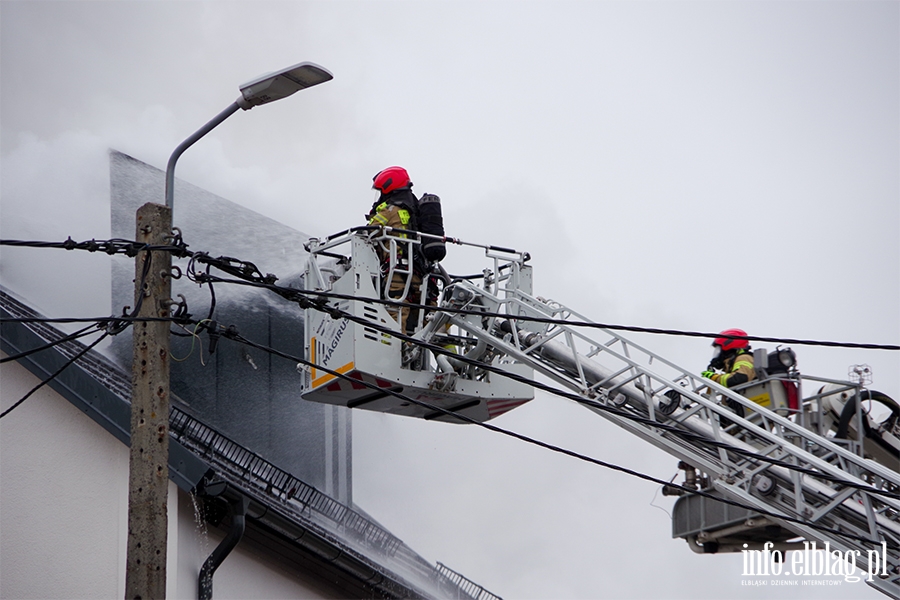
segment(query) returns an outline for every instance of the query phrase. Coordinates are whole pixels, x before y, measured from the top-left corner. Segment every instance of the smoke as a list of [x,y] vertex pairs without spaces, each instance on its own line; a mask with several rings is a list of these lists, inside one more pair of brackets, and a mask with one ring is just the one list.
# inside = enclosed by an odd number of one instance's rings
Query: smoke
[[[372,174],[391,163],[408,167],[417,191],[441,195],[448,236],[531,252],[536,295],[557,299],[596,321],[711,331],[737,326],[761,335],[894,343],[900,330],[899,153],[896,3],[729,3],[725,4],[509,3],[220,3],[2,2],[0,235],[5,238],[77,239],[109,236],[108,148],[115,148],[161,169],[175,146],[235,99],[238,84],[266,71],[310,59],[334,71],[335,80],[275,104],[236,114],[184,154],[179,163],[175,223],[199,207],[185,181],[315,237],[363,223]],[[718,597],[743,595],[733,557],[695,557],[649,506],[654,487],[565,463],[475,430],[355,412],[355,493],[358,502],[418,551],[442,561],[499,594],[518,597],[676,596]],[[109,315],[110,260],[130,271],[128,260],[90,253],[0,248],[0,280],[50,316]],[[499,418],[499,424],[668,478],[675,462],[578,409],[541,395],[536,401]],[[201,212],[193,222],[209,234],[184,230],[192,249],[236,256],[290,281],[303,266],[287,243],[283,255],[258,249],[271,230]],[[849,364],[868,362],[875,368],[875,389],[900,397],[900,370],[895,353],[796,348],[803,372],[840,379]],[[639,341],[678,363],[702,369],[709,361],[709,341],[652,336]],[[273,295],[235,286],[216,286],[218,295],[253,310],[295,310]],[[483,267],[483,255],[450,245],[447,269],[469,272]],[[197,315],[209,300],[205,291],[183,282]]]
[[[102,139],[97,135],[82,131],[66,133],[50,141],[43,141],[33,135],[23,134],[16,149],[3,160],[3,175],[0,185],[1,206],[0,235],[5,239],[63,241],[69,236],[78,241],[94,238],[105,239],[109,236],[108,188],[106,159]],[[109,298],[97,295],[96,290],[109,288],[109,256],[57,250],[3,247],[0,257],[0,282],[24,297],[46,314],[57,316],[102,316],[109,313]]]

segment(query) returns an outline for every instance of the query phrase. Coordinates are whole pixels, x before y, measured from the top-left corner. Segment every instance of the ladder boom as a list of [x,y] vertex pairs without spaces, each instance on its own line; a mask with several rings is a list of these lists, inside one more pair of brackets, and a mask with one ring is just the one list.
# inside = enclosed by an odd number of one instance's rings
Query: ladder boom
[[[785,417],[730,389],[695,374],[609,330],[599,329],[599,337],[590,337],[566,321],[589,322],[572,309],[507,288],[501,294],[466,281],[457,281],[445,291],[445,298],[455,298],[454,307],[485,307],[485,312],[509,317],[485,319],[474,314],[445,313],[441,318],[511,358],[532,368],[576,395],[585,407],[699,470],[708,478],[708,487],[726,499],[753,507],[788,531],[807,540],[830,543],[831,548],[855,552],[857,566],[865,573],[869,551],[880,551],[882,540],[888,548],[887,576],[867,582],[890,596],[900,596],[900,499],[900,473],[857,454],[859,444],[841,444],[807,428],[802,411]],[[758,483],[764,477],[775,484],[776,493],[764,491]],[[553,319],[553,323],[537,323],[523,318]],[[788,383],[800,385],[800,375],[792,375]]]

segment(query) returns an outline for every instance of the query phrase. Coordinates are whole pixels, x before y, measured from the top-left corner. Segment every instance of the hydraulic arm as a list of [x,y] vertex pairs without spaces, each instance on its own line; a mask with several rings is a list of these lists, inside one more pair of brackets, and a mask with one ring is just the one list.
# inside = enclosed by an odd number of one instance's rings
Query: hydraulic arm
[[[586,408],[676,457],[708,493],[758,510],[757,523],[779,526],[783,537],[828,543],[832,549],[853,553],[858,566],[865,574],[870,551],[889,554],[870,585],[893,597],[900,595],[900,472],[858,455],[860,444],[830,438],[810,429],[815,423],[814,397],[789,416],[781,416],[742,395],[696,375],[612,331],[592,329],[590,337],[578,326],[567,324],[590,321],[565,306],[497,285],[482,287],[459,280],[446,289],[441,306],[476,309],[466,313],[444,313],[434,319],[436,326],[447,321],[494,350],[534,369],[568,391]],[[801,384],[798,373],[772,378],[772,385]],[[426,339],[440,327],[426,327],[422,337]],[[477,311],[508,317],[483,318]],[[702,536],[688,540],[698,545]],[[708,541],[714,552],[719,544]]]

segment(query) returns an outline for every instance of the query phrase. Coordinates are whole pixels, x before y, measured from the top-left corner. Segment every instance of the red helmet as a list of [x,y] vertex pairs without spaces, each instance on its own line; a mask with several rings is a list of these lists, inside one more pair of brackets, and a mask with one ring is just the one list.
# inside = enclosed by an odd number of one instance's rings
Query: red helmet
[[412,186],[408,173],[404,168],[397,166],[392,166],[381,171],[373,177],[373,188],[380,191],[383,195],[399,189]]
[[742,338],[746,338],[748,334],[744,331],[740,329],[728,329],[720,332],[719,337],[714,340],[713,346],[719,346],[724,351],[749,348],[749,342],[747,339],[733,339],[733,336],[737,336]]

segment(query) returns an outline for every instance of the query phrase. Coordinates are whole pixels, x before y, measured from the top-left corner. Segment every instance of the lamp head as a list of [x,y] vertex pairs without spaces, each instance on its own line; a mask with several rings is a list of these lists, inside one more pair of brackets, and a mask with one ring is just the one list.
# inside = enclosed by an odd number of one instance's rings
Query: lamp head
[[273,73],[269,73],[259,77],[240,86],[241,96],[237,102],[241,109],[248,110],[255,106],[275,101],[289,96],[300,90],[332,80],[333,76],[329,71],[318,65],[308,62],[303,62]]

